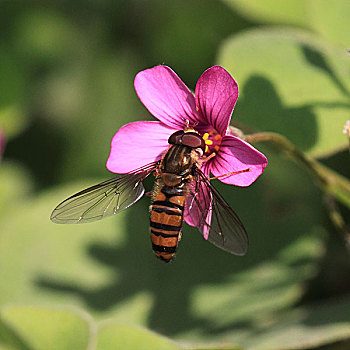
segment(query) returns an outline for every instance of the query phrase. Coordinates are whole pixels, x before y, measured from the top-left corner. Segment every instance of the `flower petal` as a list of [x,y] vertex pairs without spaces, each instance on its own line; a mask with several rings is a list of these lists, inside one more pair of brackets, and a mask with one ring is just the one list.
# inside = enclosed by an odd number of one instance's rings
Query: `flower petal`
[[111,151],[106,166],[109,171],[116,173],[126,173],[147,164],[160,159],[162,154],[168,147],[168,138],[175,130],[166,126],[160,122],[154,121],[140,121],[127,124],[120,128],[113,138],[111,144]]
[[196,113],[194,96],[188,88],[176,74],[172,69],[166,66],[160,65],[140,72],[136,75],[134,83],[136,92],[141,101],[152,115],[168,126],[179,129],[184,129],[186,118],[193,126],[197,121],[197,111]]
[[228,72],[223,68],[219,66],[213,66],[205,71],[198,80],[195,90],[195,95],[196,105],[199,109],[202,115],[201,118],[205,119],[206,123],[214,127],[221,135],[225,135],[228,126],[230,122],[232,112],[238,97],[238,86],[236,82]]
[[262,173],[268,162],[265,156],[248,143],[234,136],[226,135],[223,139],[217,155],[206,164],[210,169],[211,173],[215,176],[223,175],[232,172],[248,169],[250,169],[250,171],[232,175],[227,177],[219,178],[219,180],[225,183],[240,186],[248,186],[254,182]]

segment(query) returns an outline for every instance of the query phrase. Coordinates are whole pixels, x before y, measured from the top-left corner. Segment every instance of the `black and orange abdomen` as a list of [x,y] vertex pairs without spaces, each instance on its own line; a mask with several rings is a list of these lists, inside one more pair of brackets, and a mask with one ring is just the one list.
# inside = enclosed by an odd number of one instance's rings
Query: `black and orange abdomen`
[[171,261],[175,254],[179,241],[181,238],[181,231],[183,223],[183,218],[185,199],[185,188],[163,186],[155,197],[151,205],[151,214],[150,221],[152,246],[155,253],[160,259],[166,262]]

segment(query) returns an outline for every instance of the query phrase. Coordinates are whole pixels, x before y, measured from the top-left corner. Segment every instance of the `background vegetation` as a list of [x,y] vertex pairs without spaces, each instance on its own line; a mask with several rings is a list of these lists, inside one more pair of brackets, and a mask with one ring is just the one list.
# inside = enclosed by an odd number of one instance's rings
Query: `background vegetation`
[[[342,133],[344,124],[350,117],[350,44],[350,2],[346,0],[225,0],[130,0],[22,1],[0,1],[0,128],[5,140],[5,148],[0,167],[0,350],[58,349],[218,349],[348,349],[350,345],[350,273],[348,240],[350,163],[347,136]],[[50,212],[62,200],[76,191],[110,177],[105,167],[112,136],[125,123],[152,118],[139,101],[133,89],[133,79],[137,72],[158,64],[168,64],[193,89],[201,73],[211,65],[221,64],[237,79],[241,94],[233,115],[234,123],[245,132],[272,131],[285,136],[308,157],[316,157],[319,162],[336,173],[332,183],[343,181],[344,187],[333,196],[303,165],[292,161],[293,153],[287,156],[270,141],[255,145],[268,156],[269,165],[261,178],[249,188],[237,188],[217,183],[218,188],[244,222],[250,237],[250,248],[247,257],[232,256],[205,242],[195,229],[185,226],[175,263],[166,265],[155,259],[151,250],[148,223],[148,197],[114,218],[86,225],[55,225],[49,221]],[[145,186],[151,190],[153,181],[147,181]]]

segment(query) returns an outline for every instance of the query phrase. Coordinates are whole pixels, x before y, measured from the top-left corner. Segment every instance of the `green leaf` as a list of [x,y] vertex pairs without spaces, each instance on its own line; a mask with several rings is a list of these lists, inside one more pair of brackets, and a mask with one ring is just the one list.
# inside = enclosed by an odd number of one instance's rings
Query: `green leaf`
[[286,136],[300,149],[316,156],[326,155],[347,146],[347,139],[342,133],[344,123],[349,118],[350,104],[350,81],[349,77],[350,61],[347,53],[328,46],[311,34],[297,30],[281,29],[262,29],[252,30],[228,39],[224,44],[219,55],[218,63],[227,68],[237,80],[240,87],[240,96],[233,116],[235,120],[262,131],[275,131]]
[[350,16],[350,2],[346,0],[326,1],[328,0],[309,0],[309,13],[310,19],[309,24],[312,29],[317,32],[328,41],[340,46],[347,51],[350,46],[349,34],[350,30],[350,21],[348,20]]
[[226,3],[242,15],[250,19],[264,22],[281,23],[304,25],[307,23],[307,0],[286,0],[282,1],[276,0],[247,0],[243,1],[235,0],[225,0]]
[[31,350],[31,348],[26,344],[23,341],[15,331],[4,322],[3,321],[1,315],[0,316],[0,350]]
[[8,327],[18,334],[23,341],[29,346],[27,347],[17,347],[17,349],[54,350],[80,350],[86,350],[88,346],[90,337],[91,329],[90,321],[86,315],[68,309],[37,306],[25,306],[15,305],[5,308],[1,313],[1,317]]
[[347,0],[335,0],[331,1],[323,0],[286,0],[282,1],[276,0],[247,0],[243,1],[235,0],[223,0],[230,6],[241,15],[248,19],[264,23],[291,24],[308,28],[317,33],[331,43],[341,46],[344,50],[349,49],[349,37],[350,25],[348,19],[350,15],[350,2]]
[[103,322],[99,327],[98,331],[97,350],[110,350],[121,349],[126,350],[131,349],[146,350],[150,349],[155,350],[177,350],[184,349],[169,339],[148,330],[144,328],[127,325],[120,323],[110,321],[108,322]]
[[22,167],[17,164],[9,163],[11,162],[1,161],[0,182],[0,218],[10,210],[15,209],[19,202],[28,196],[32,189],[32,183],[29,175],[25,168]]
[[[0,293],[0,304],[4,305],[8,302],[58,302],[66,301],[79,305],[79,298],[60,298],[60,289],[55,290],[55,282],[65,280],[66,284],[76,282],[81,290],[85,290],[90,286],[101,287],[110,280],[112,273],[98,263],[86,253],[92,242],[121,242],[123,238],[123,214],[119,215],[119,226],[115,227],[113,220],[105,220],[96,224],[82,225],[59,225],[52,223],[49,219],[52,210],[58,203],[71,194],[91,184],[99,182],[96,178],[94,181],[68,186],[55,193],[51,192],[37,198],[20,196],[16,197],[16,202],[3,208],[3,214],[0,223],[0,231],[4,233],[0,235],[0,263],[2,267],[0,271],[0,279],[2,287]],[[53,290],[48,286],[54,286]],[[62,288],[64,292],[64,282]]]

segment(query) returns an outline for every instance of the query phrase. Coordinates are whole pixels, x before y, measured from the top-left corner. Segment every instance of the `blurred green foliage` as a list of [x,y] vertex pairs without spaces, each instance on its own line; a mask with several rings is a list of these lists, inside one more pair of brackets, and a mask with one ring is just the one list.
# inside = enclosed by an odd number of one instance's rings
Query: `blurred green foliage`
[[[0,349],[159,349],[325,349],[345,349],[350,346],[350,275],[349,252],[344,241],[346,233],[329,219],[329,208],[310,174],[267,144],[256,145],[269,158],[269,165],[261,178],[249,188],[235,188],[219,183],[214,184],[241,217],[250,236],[250,248],[247,257],[232,256],[205,242],[195,229],[185,226],[176,260],[168,266],[155,259],[151,250],[148,225],[148,197],[116,217],[87,225],[57,226],[49,221],[50,212],[62,200],[74,192],[112,176],[105,169],[111,139],[118,128],[128,122],[152,118],[139,101],[133,89],[133,80],[138,71],[159,64],[170,65],[192,89],[203,70],[216,63],[223,66],[239,81],[240,97],[233,115],[233,124],[247,131],[275,131],[289,138],[298,148],[345,177],[350,177],[348,142],[341,129],[350,115],[350,87],[349,24],[350,8],[348,0],[263,1],[163,0],[18,1],[1,1],[0,22],[0,128],[5,135],[6,147],[0,166]],[[349,225],[349,209],[338,204],[337,211]],[[146,188],[151,191],[153,180],[147,179]]]

